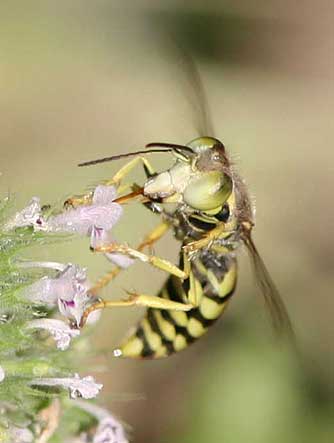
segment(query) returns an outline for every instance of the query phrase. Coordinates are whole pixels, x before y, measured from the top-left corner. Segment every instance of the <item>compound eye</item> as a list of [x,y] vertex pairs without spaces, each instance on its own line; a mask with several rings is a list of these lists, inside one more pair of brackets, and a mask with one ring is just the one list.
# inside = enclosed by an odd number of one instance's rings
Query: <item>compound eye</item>
[[232,180],[230,177],[218,171],[208,173],[204,174],[200,177],[192,181],[186,188],[183,194],[183,199],[186,204],[197,210],[206,211],[221,207],[226,201],[230,195],[233,187]]

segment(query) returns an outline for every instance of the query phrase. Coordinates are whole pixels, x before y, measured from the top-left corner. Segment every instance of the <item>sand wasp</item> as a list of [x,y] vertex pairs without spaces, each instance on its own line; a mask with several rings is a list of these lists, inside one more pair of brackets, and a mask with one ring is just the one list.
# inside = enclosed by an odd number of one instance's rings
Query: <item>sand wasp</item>
[[[237,279],[237,251],[244,244],[249,253],[258,284],[277,331],[292,333],[291,323],[285,306],[252,240],[251,233],[254,223],[252,206],[244,183],[235,170],[221,141],[211,136],[200,136],[184,146],[171,143],[149,143],[144,150],[87,162],[79,166],[85,166],[132,156],[131,161],[121,168],[107,184],[118,186],[135,166],[142,163],[147,179],[142,187],[134,186],[132,192],[118,198],[119,204],[139,197],[147,208],[160,216],[161,222],[136,249],[123,245],[112,245],[98,248],[100,252],[119,252],[141,260],[169,273],[169,277],[156,297],[135,293],[126,301],[99,301],[86,310],[83,320],[94,310],[105,307],[128,306],[138,305],[147,307],[146,313],[135,329],[120,347],[113,352],[115,356],[146,358],[158,358],[167,356],[184,349],[204,334],[208,329],[222,314],[235,291]],[[145,247],[150,246],[162,237],[169,229],[173,230],[177,240],[181,242],[180,260],[177,266],[159,257],[142,253]],[[175,159],[173,167],[161,172],[155,172],[145,155],[152,152],[171,152]],[[203,87],[195,71],[196,88],[202,102],[202,119],[205,123],[202,133],[212,134]],[[97,288],[103,286],[121,270],[117,268],[98,283]],[[80,200],[87,201],[87,195]]]

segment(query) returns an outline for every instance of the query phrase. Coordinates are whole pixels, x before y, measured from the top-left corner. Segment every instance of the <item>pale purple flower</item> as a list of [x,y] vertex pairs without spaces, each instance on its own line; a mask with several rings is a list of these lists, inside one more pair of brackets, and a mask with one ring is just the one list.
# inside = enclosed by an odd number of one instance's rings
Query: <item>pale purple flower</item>
[[99,185],[95,189],[92,200],[92,204],[80,206],[74,209],[69,209],[58,215],[48,218],[48,230],[52,232],[65,232],[76,233],[82,235],[90,235],[93,225],[108,231],[116,224],[123,212],[122,206],[112,201],[116,198],[117,193],[115,187]]
[[96,418],[99,422],[93,439],[93,443],[128,443],[124,429],[122,424],[112,415],[106,410],[94,404],[85,402],[80,400],[76,404],[81,408]]
[[84,312],[88,306],[91,300],[91,296],[86,292],[74,294],[73,298],[69,299],[59,298],[58,303],[59,312],[63,315],[68,318],[74,318],[78,326],[80,325],[81,319]]
[[80,335],[80,331],[78,329],[74,329],[64,322],[60,320],[54,319],[46,319],[38,319],[28,322],[26,327],[29,329],[43,329],[49,332],[56,342],[57,348],[61,350],[66,350],[69,346],[72,338],[76,337]]
[[[76,208],[67,210],[55,216],[51,216],[46,219],[42,216],[42,212],[39,197],[34,197],[26,208],[16,214],[5,226],[6,230],[27,226],[32,226],[35,231],[42,231],[54,233],[64,232],[89,236],[91,237],[91,247],[104,246],[114,243],[110,231],[118,221],[123,214],[123,210],[122,206],[114,201],[117,196],[117,191],[115,187],[110,186],[98,185],[95,190],[92,199],[92,203],[87,205],[83,205]],[[113,263],[122,268],[126,268],[133,264],[134,260],[124,254],[116,253],[106,253],[105,256]]]
[[34,379],[28,384],[39,386],[60,386],[65,389],[69,391],[70,398],[74,399],[78,398],[91,399],[96,397],[103,386],[102,384],[96,383],[92,376],[88,376],[81,378],[77,373],[73,377],[63,378],[44,378]]
[[[99,185],[95,189],[92,200],[92,204],[81,206],[77,208],[68,210],[58,215],[48,219],[48,230],[56,232],[70,232],[90,236],[90,244],[93,249],[99,246],[105,246],[113,243],[114,241],[111,235],[110,231],[120,218],[123,212],[121,205],[113,202],[117,195],[116,187]],[[105,253],[106,258],[121,268],[126,268],[128,267],[135,261],[123,254],[115,253]]]
[[5,378],[5,372],[3,368],[2,367],[1,365],[0,368],[0,384]]
[[47,230],[47,224],[42,216],[42,212],[40,203],[40,199],[37,197],[33,197],[26,208],[18,212],[5,224],[4,229],[6,230],[10,230],[21,227],[33,226],[35,230]]
[[[31,262],[30,267],[43,267],[55,269],[58,267],[58,274],[54,277],[45,276],[25,288],[21,291],[21,295],[32,302],[38,304],[42,304],[51,307],[58,306],[60,313],[68,318],[74,318],[78,326],[79,325],[82,315],[91,300],[89,293],[90,284],[87,278],[86,269],[82,268],[77,265],[69,264],[65,265],[51,262],[47,262],[44,264],[40,262]],[[26,262],[23,267],[28,267]]]

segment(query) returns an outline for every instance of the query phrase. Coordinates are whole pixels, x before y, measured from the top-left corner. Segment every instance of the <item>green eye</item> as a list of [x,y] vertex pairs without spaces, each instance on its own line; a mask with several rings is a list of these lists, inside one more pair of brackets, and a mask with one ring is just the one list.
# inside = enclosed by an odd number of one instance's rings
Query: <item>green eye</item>
[[219,140],[215,138],[211,137],[200,137],[193,140],[186,145],[190,147],[191,148],[196,152],[201,152],[214,147],[215,146],[220,145],[218,146],[223,146],[222,142]]
[[207,210],[211,210],[222,206],[231,194],[233,186],[232,179],[228,176],[218,171],[207,173],[198,178],[193,180],[186,188],[183,195],[184,202],[193,208],[204,211]]

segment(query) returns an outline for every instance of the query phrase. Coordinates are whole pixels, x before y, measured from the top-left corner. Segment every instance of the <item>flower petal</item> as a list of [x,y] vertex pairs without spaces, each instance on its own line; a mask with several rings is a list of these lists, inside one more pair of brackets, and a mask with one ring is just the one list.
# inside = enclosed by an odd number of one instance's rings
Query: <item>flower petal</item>
[[27,329],[44,329],[48,331],[52,335],[56,342],[58,349],[62,350],[66,350],[69,346],[72,338],[80,335],[80,331],[77,329],[73,329],[63,321],[55,319],[38,319],[30,321],[27,325]]
[[100,205],[83,206],[73,209],[68,210],[56,216],[49,218],[48,222],[49,230],[55,232],[63,232],[76,233],[80,235],[89,235],[93,225],[107,230],[111,229],[121,216],[123,211],[122,207],[116,203],[112,203],[104,206]]
[[93,204],[102,205],[107,205],[113,202],[113,201],[117,196],[117,190],[114,186],[110,186],[100,185],[96,187],[94,192],[92,202],[93,200]]
[[94,249],[98,247],[108,245],[113,243],[114,241],[112,236],[110,232],[107,231],[101,227],[98,227],[94,225],[91,230],[90,237],[90,246],[93,250]]
[[21,291],[21,295],[32,302],[41,304],[45,304],[48,306],[56,306],[60,298],[61,299],[67,301],[73,301],[76,295],[84,296],[87,292],[90,286],[85,269],[73,264],[67,264],[62,271],[58,273],[56,277],[53,278],[48,276],[43,277],[34,283],[28,286]]
[[[50,307],[58,306],[60,313],[68,318],[74,318],[78,326],[81,320],[82,315],[88,305],[91,301],[91,295],[89,294],[90,284],[87,278],[86,269],[73,264],[62,265],[63,269],[54,277],[45,276],[21,290],[20,295],[31,302],[38,304],[43,304]],[[54,269],[61,268],[60,264],[51,262],[46,262],[47,267]],[[43,262],[36,262],[36,266],[43,267]]]
[[68,318],[74,318],[77,326],[80,326],[82,316],[84,312],[88,306],[91,301],[91,297],[86,293],[83,294],[75,295],[72,300],[58,299],[58,307],[61,314]]
[[108,259],[110,261],[119,267],[125,269],[132,265],[135,261],[135,260],[129,257],[124,254],[118,253],[106,253],[105,255]]
[[33,197],[27,207],[22,210],[18,212],[5,224],[4,229],[6,230],[10,230],[21,227],[33,226],[37,230],[46,230],[47,226],[45,221],[42,216],[41,211],[40,199],[37,197]]
[[95,382],[94,378],[91,376],[80,378],[78,374],[74,374],[74,377],[64,378],[46,378],[34,379],[28,384],[39,386],[60,386],[64,388],[69,390],[70,398],[74,399],[77,398],[83,398],[88,399],[95,398],[101,389],[102,389],[103,385]]
[[52,284],[53,280],[49,277],[45,276],[40,279],[34,283],[26,287],[20,291],[20,295],[24,298],[34,303],[40,304],[44,304],[51,307],[54,306],[58,299],[57,294],[53,291]]

